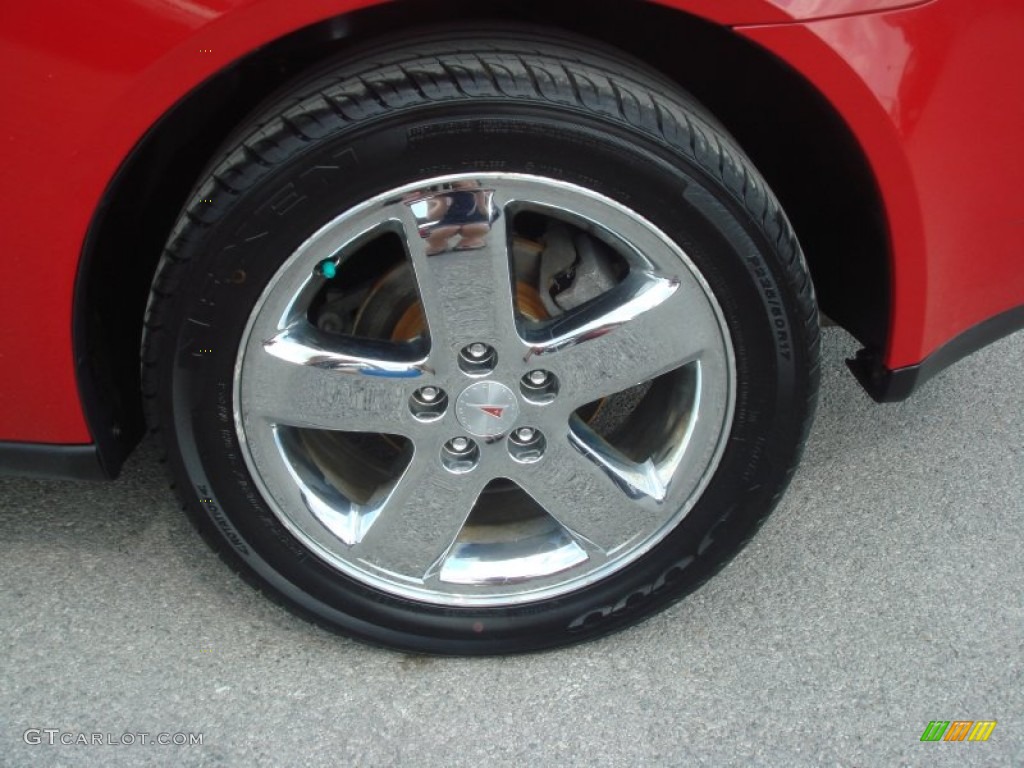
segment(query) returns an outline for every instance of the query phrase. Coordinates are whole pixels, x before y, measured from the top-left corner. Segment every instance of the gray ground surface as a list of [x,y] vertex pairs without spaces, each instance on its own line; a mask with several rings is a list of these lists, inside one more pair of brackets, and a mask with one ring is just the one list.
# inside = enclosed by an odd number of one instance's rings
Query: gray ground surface
[[[840,366],[854,344],[835,330],[826,333],[824,395],[804,463],[782,504],[749,547],[713,581],[679,605],[632,630],[590,645],[532,656],[488,659],[428,659],[371,649],[306,624],[258,596],[213,556],[178,512],[150,443],[143,446],[114,485],[0,480],[0,764],[13,766],[122,764],[278,766],[411,765],[838,765],[843,766],[1024,765],[1024,333],[1012,336],[953,369],[904,404],[876,408]],[[202,747],[27,745],[21,736],[27,727],[91,733],[203,732]],[[920,743],[922,730],[933,719],[997,719],[989,743]]]

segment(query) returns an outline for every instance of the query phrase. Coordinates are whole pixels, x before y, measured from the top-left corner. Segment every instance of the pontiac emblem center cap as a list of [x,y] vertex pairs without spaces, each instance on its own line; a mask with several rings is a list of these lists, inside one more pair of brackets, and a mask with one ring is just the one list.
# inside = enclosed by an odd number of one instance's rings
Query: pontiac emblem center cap
[[480,437],[494,437],[508,432],[516,422],[519,412],[518,400],[513,391],[506,386],[496,381],[481,381],[468,386],[458,397],[456,403],[456,416],[462,427],[472,435]]

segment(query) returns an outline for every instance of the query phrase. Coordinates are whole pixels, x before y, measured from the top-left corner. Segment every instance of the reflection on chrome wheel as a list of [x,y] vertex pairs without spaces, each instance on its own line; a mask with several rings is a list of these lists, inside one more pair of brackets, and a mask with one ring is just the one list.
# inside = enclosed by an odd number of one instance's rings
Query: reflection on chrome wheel
[[310,75],[252,119],[199,186],[171,237],[154,281],[143,352],[150,421],[165,439],[171,471],[193,521],[225,559],[265,592],[307,616],[371,642],[429,653],[497,653],[555,646],[595,637],[634,623],[692,590],[740,549],[777,501],[798,459],[816,394],[817,317],[810,283],[793,232],[766,185],[735,144],[691,99],[632,62],[585,43],[510,29],[481,41],[449,35],[396,40]]
[[[685,515],[713,472],[727,435],[734,394],[732,351],[723,317],[706,283],[679,247],[638,214],[592,191],[548,178],[515,174],[481,174],[426,179],[383,193],[328,222],[287,259],[259,299],[241,342],[234,415],[251,472],[283,525],[325,561],[366,584],[393,594],[440,604],[500,606],[557,596],[620,569],[659,542]],[[359,315],[359,282],[348,283],[346,265],[376,238],[392,239],[395,260],[377,258],[387,271],[403,268],[415,286],[410,294],[426,321],[408,338],[395,338],[392,327],[364,337],[350,320],[345,334],[317,328],[315,307],[327,294]],[[518,307],[516,285],[548,297],[551,311],[538,318]],[[558,391],[539,401],[523,392],[522,380],[539,389],[550,379],[559,381]]]

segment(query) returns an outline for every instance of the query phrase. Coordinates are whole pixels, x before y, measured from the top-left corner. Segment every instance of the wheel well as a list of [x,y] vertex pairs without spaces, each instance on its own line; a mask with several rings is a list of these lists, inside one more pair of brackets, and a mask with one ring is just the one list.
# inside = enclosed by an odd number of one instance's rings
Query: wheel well
[[107,471],[113,475],[144,431],[139,355],[143,315],[153,273],[164,243],[193,186],[221,143],[270,92],[326,57],[374,37],[446,20],[518,21],[569,29],[629,52],[681,84],[707,106],[733,134],[776,192],[802,243],[823,311],[869,347],[883,349],[888,331],[890,285],[887,230],[880,195],[863,153],[841,118],[814,88],[780,60],[725,28],[640,0],[596,4],[585,0],[530,0],[513,4],[474,0],[448,0],[427,4],[403,0],[357,12],[300,30],[256,51],[202,83],[167,112],[144,136],[113,178],[94,217],[82,255],[75,292],[74,339],[79,384],[87,418]]

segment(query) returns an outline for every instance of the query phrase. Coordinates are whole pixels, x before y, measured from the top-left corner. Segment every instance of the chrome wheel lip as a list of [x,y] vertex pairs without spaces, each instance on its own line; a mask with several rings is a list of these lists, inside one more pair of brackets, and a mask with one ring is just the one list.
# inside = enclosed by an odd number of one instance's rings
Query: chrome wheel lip
[[[604,195],[570,183],[530,174],[467,173],[448,175],[417,181],[378,195],[340,214],[306,239],[282,264],[261,294],[246,323],[235,364],[233,398],[235,427],[244,459],[260,495],[287,530],[322,561],[349,577],[389,595],[440,606],[513,607],[575,592],[626,568],[663,541],[683,520],[703,494],[721,459],[731,430],[736,400],[735,358],[725,317],[706,280],[682,249],[644,217]],[[625,542],[619,550],[609,550],[596,558],[585,537],[564,531],[546,536],[525,558],[516,558],[515,565],[522,566],[527,559],[544,560],[545,551],[551,553],[546,564],[521,574],[495,572],[495,563],[484,563],[493,574],[492,580],[474,581],[463,573],[472,554],[461,560],[453,555],[473,547],[473,542],[453,542],[430,568],[424,579],[384,570],[347,559],[338,548],[323,544],[323,537],[311,536],[307,522],[298,521],[284,509],[268,486],[254,456],[254,446],[247,431],[242,386],[247,350],[265,306],[285,277],[297,269],[308,274],[323,256],[325,238],[335,254],[382,227],[380,222],[367,229],[356,228],[342,240],[331,240],[341,226],[379,207],[393,204],[411,194],[460,182],[517,187],[535,185],[568,197],[581,196],[632,220],[650,236],[660,241],[682,266],[686,277],[699,287],[716,320],[722,346],[724,377],[721,381],[723,409],[713,445],[703,447],[700,457],[706,467],[684,500],[655,532],[640,542]],[[414,355],[406,362],[396,362],[390,373],[408,377],[412,387],[425,386],[424,376],[431,371],[431,355]],[[526,359],[523,370],[503,383],[516,396],[520,375],[544,366],[546,355],[559,351],[554,345],[533,347],[534,359]],[[513,464],[500,472],[491,471],[492,477],[506,477],[519,483],[525,466]],[[562,580],[557,577],[593,559],[595,566]],[[695,425],[691,423],[682,442],[681,455],[688,452]],[[480,584],[513,584],[513,589],[481,591]],[[569,430],[567,443],[581,453],[587,452]],[[463,390],[451,390],[453,402],[476,382],[467,378]],[[278,454],[285,456],[277,427],[272,429]],[[294,483],[302,485],[303,481],[291,467],[287,469]],[[372,527],[375,515],[371,514],[362,523]],[[592,455],[587,457],[599,466],[602,457]],[[292,297],[292,305],[301,300],[301,290]],[[579,212],[566,207],[563,212],[574,217]],[[276,323],[283,328],[286,313],[282,313]],[[517,398],[517,405],[529,406],[529,401]],[[644,477],[635,481],[644,489]],[[415,445],[415,453],[428,449]],[[705,385],[700,377],[698,390]]]

